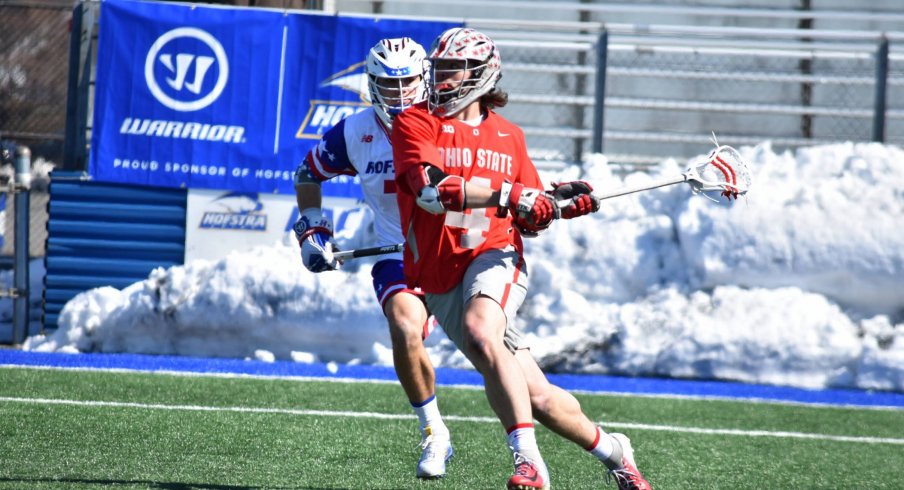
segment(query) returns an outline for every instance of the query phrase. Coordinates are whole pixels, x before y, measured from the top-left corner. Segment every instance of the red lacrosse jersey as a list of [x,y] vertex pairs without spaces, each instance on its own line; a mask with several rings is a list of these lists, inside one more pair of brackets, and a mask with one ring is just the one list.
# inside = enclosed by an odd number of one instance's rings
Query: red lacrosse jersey
[[525,139],[521,129],[490,110],[480,125],[474,127],[455,119],[442,119],[431,115],[423,102],[399,114],[393,121],[392,145],[402,232],[405,237],[404,266],[406,279],[411,287],[418,286],[428,293],[444,293],[460,283],[467,268],[475,257],[488,249],[501,249],[512,244],[519,254],[524,253],[521,237],[512,225],[510,212],[503,218],[497,217],[497,208],[467,209],[463,212],[450,211],[435,216],[416,205],[416,196],[401,177],[410,167],[426,163],[437,167],[449,175],[459,175],[473,184],[499,189],[504,181],[519,182],[529,187],[542,188],[542,183],[534,165],[527,155]]

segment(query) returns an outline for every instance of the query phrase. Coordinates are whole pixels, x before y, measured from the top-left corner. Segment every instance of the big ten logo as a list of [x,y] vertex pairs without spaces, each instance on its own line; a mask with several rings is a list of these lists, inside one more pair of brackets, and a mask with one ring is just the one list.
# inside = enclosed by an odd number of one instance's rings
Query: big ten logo
[[369,105],[368,103],[324,101],[318,100],[312,100],[311,105],[306,116],[296,134],[296,138],[305,139],[318,139],[328,130],[345,118],[351,115],[365,110]]
[[181,27],[169,31],[160,36],[149,49],[145,59],[144,73],[147,86],[154,97],[163,105],[175,111],[187,112],[203,109],[215,101],[222,93],[227,83],[229,74],[229,65],[225,50],[218,40],[205,31],[191,27]]

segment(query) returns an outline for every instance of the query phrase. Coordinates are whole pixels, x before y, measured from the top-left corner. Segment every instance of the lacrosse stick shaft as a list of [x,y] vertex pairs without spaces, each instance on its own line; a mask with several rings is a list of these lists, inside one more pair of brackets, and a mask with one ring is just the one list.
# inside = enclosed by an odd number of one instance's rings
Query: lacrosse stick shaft
[[398,244],[394,245],[382,246],[376,247],[372,247],[353,250],[335,252],[333,255],[337,260],[345,260],[380,255],[389,254],[402,251],[404,246],[403,244]]
[[[687,176],[683,174],[679,174],[636,186],[624,187],[601,193],[593,193],[592,197],[598,200],[603,200],[657,188],[687,182]],[[571,204],[571,200],[567,200],[558,201],[557,205],[561,208],[565,207]]]
[[670,185],[686,182],[687,178],[683,173],[678,175],[672,176],[660,179],[659,180],[631,187],[625,187],[602,193],[594,193],[593,196],[600,200],[603,200],[643,191],[649,190]]

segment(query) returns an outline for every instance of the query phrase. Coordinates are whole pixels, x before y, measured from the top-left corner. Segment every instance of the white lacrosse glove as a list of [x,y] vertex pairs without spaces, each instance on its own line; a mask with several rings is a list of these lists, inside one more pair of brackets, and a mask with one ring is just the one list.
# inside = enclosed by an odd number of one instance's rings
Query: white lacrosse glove
[[316,273],[339,269],[341,265],[340,261],[333,256],[334,252],[339,250],[335,247],[332,239],[333,235],[332,225],[319,208],[308,208],[301,213],[293,228],[301,248],[301,255],[304,266],[309,270]]

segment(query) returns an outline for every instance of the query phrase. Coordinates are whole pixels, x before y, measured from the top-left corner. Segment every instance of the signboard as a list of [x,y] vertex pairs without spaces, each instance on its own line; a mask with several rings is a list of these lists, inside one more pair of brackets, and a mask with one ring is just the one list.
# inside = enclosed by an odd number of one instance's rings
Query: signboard
[[[189,190],[187,201],[185,263],[198,259],[216,260],[233,251],[245,251],[257,246],[271,246],[279,243],[296,246],[297,242],[292,228],[298,217],[298,211],[294,195],[266,194],[208,190]],[[323,212],[333,222],[336,237],[354,234],[360,226],[362,219],[357,200],[352,198],[328,197],[323,200]],[[300,258],[298,264],[292,264],[301,267]]]
[[[125,0],[107,0],[101,3],[93,126],[89,167],[90,176],[99,181],[181,188],[227,190],[240,193],[293,194],[293,171],[320,136],[342,118],[366,107],[368,102],[363,62],[370,47],[382,38],[409,36],[428,48],[434,37],[455,24],[447,23],[326,15],[267,10]],[[325,196],[360,197],[360,189],[350,181],[330,181],[324,187]]]

